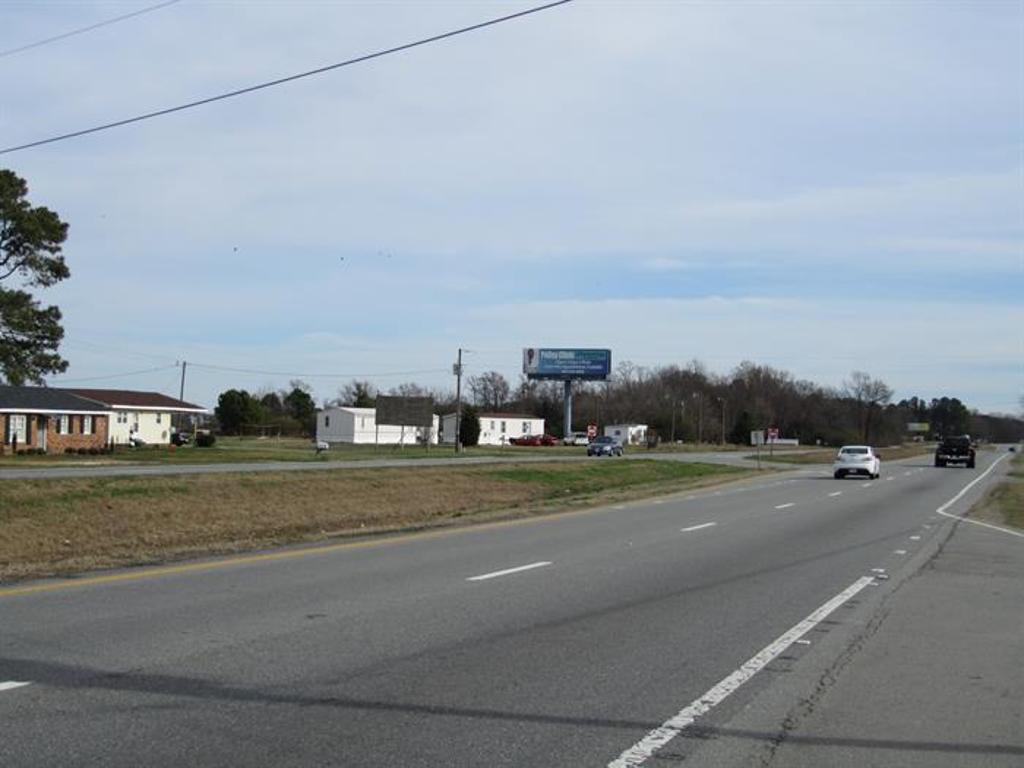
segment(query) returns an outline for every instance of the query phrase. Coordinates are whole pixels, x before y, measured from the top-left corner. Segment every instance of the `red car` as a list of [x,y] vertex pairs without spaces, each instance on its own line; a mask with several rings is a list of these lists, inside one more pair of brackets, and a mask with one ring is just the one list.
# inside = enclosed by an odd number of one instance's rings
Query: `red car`
[[543,435],[528,435],[517,438],[512,438],[509,440],[510,444],[518,446],[553,446],[559,443],[556,438],[550,435],[545,434]]

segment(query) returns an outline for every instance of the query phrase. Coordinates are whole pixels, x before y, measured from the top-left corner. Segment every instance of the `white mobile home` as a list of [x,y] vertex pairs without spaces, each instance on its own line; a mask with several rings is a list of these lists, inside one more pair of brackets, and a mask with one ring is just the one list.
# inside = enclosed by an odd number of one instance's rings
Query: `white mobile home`
[[[544,435],[545,419],[524,414],[495,412],[495,413],[479,413],[480,427],[479,445],[506,445],[511,439],[531,435]],[[448,414],[443,417],[442,441],[454,445],[456,414]]]
[[433,427],[429,429],[411,426],[381,425],[376,425],[376,409],[336,406],[319,411],[317,415],[316,428],[316,438],[318,442],[360,444],[414,445],[423,444],[428,438],[430,443],[436,445],[438,440],[439,416],[433,415]]
[[617,425],[609,425],[604,427],[604,435],[612,437],[620,443],[624,445],[634,445],[646,443],[648,427],[644,424],[619,424]]

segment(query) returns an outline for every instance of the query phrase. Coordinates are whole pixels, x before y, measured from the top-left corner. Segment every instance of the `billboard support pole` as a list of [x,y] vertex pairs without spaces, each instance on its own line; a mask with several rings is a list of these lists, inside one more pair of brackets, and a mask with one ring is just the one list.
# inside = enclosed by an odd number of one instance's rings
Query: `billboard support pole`
[[570,438],[572,426],[572,381],[567,379],[563,381],[564,387],[564,419],[563,438]]

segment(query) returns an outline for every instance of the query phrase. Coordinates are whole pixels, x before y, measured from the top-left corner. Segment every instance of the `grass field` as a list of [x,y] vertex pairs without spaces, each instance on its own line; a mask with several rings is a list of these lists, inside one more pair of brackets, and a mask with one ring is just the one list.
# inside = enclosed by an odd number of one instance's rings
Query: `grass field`
[[156,563],[198,555],[236,552],[345,535],[415,529],[469,521],[533,515],[561,508],[673,491],[743,477],[750,472],[722,466],[660,462],[606,460],[584,463],[486,466],[414,467],[296,473],[275,473],[123,478],[37,480],[0,483],[0,580],[79,572],[107,567]]
[[1005,480],[996,485],[971,511],[969,515],[996,523],[1024,529],[1024,455],[1018,455],[1012,460],[1011,469]]

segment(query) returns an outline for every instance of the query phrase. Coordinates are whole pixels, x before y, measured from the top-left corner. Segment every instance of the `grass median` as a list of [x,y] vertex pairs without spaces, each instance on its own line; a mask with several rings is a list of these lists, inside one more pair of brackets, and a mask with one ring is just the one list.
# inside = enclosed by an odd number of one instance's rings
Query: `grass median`
[[[837,447],[824,449],[813,449],[797,453],[780,453],[770,456],[767,449],[762,450],[760,457],[761,461],[766,461],[793,464],[830,464],[834,461],[838,451]],[[915,457],[933,453],[935,449],[934,444],[924,444],[919,443],[900,446],[882,447],[877,448],[883,461],[896,460]],[[750,454],[745,458],[752,459],[757,458],[757,454]]]
[[1024,530],[1024,455],[1018,455],[1011,461],[1011,468],[1004,479],[989,491],[969,512],[969,516],[985,521],[1008,526]]
[[0,481],[0,581],[73,573],[119,566],[153,564],[203,555],[232,553],[341,536],[411,530],[461,523],[529,516],[574,506],[592,505],[618,499],[642,497],[737,479],[751,472],[726,466],[655,461],[601,460],[582,463],[365,469],[303,473],[277,473]]

